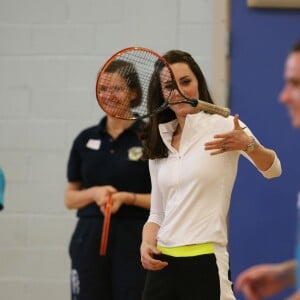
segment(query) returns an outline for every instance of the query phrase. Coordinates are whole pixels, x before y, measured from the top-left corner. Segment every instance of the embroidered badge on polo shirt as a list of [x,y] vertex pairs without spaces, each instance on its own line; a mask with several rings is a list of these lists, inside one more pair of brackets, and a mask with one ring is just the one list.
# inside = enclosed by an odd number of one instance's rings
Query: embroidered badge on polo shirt
[[131,147],[128,151],[128,156],[129,160],[136,161],[138,161],[142,156],[142,147]]
[[89,139],[86,145],[87,148],[95,150],[99,150],[100,148],[101,142],[100,140],[90,139]]

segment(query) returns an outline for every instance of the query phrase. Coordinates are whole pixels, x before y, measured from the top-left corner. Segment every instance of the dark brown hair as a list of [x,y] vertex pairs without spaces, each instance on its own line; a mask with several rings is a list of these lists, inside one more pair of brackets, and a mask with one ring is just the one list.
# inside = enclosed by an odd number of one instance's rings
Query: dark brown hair
[[[147,125],[141,137],[143,142],[144,148],[143,157],[147,159],[164,158],[168,156],[168,150],[161,138],[158,127],[160,123],[165,123],[177,118],[175,114],[169,107],[167,109],[155,115],[151,116]],[[187,64],[197,78],[199,95],[205,102],[213,103],[205,78],[199,66],[189,53],[179,50],[170,50],[163,56],[170,65],[177,63],[183,63]],[[159,72],[155,72],[155,76],[152,78],[149,90],[148,101],[149,111],[154,111],[154,108],[160,107],[164,102],[165,100],[162,94],[161,84],[158,76]],[[159,71],[163,68],[163,64],[159,61],[157,67]]]
[[136,98],[130,102],[132,108],[133,107],[139,106],[142,100],[142,90],[138,74],[133,64],[129,62],[121,60],[122,59],[118,59],[109,63],[109,64],[105,70],[105,72],[112,73],[118,73],[125,81],[130,90],[134,90],[136,93]]
[[296,52],[300,52],[300,39],[299,41],[295,42],[291,49],[290,53]]

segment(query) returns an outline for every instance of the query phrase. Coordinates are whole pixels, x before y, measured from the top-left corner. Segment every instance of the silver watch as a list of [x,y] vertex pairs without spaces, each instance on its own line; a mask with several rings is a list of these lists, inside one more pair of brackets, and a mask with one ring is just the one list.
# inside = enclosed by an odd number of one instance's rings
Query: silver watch
[[249,153],[253,151],[255,148],[257,144],[256,140],[255,139],[252,135],[251,137],[251,141],[247,146],[244,151]]

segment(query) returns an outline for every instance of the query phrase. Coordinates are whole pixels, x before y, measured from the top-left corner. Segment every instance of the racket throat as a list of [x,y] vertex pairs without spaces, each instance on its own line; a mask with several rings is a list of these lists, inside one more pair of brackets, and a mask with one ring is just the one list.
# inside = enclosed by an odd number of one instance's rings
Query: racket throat
[[169,102],[170,107],[172,105],[180,104],[184,103],[189,104],[193,107],[197,107],[198,106],[198,102],[200,102],[196,99],[185,99],[187,100],[182,100],[170,103]]

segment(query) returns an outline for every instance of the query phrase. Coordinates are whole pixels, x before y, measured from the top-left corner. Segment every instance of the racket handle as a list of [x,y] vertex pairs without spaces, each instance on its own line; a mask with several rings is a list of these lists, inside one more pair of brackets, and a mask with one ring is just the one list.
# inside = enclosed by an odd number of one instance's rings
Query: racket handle
[[110,195],[106,204],[104,219],[103,223],[101,240],[99,252],[100,256],[105,256],[107,251],[108,238],[110,225],[111,216],[112,204],[112,200],[111,195]]
[[198,102],[197,105],[197,107],[202,108],[200,109],[206,111],[209,113],[213,113],[218,114],[224,117],[228,117],[230,114],[230,109],[225,107],[223,107],[213,104],[207,102],[202,100],[197,100],[199,99],[195,100]]

